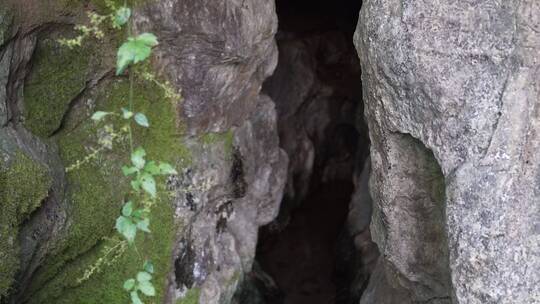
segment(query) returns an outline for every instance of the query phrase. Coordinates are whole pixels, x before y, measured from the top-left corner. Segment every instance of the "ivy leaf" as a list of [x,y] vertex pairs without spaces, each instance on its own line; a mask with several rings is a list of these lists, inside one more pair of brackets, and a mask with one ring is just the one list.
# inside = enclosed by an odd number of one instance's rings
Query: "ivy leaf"
[[130,8],[126,7],[120,7],[116,12],[114,20],[115,25],[119,27],[127,23],[131,15],[131,11]]
[[144,33],[136,37],[130,37],[127,41],[122,44],[118,51],[117,58],[117,66],[116,75],[120,75],[129,65],[133,63],[137,63],[144,60],[150,56],[152,47],[156,46],[158,44],[156,36],[150,33]]
[[123,206],[122,210],[122,214],[126,217],[127,217],[131,216],[133,209],[133,203],[130,201]]
[[127,217],[123,216],[119,216],[121,217],[118,217],[116,223],[116,227],[117,231],[121,234],[131,243],[135,239],[136,233],[137,228],[133,221]]
[[130,111],[125,108],[120,109],[122,110],[122,115],[124,119],[129,119],[133,116],[133,112]]
[[149,123],[147,117],[142,113],[136,113],[135,116],[135,120],[137,123],[138,124],[143,127],[149,127]]
[[146,260],[143,266],[144,270],[149,273],[153,273],[154,271],[154,267],[151,261],[147,260]]
[[142,178],[142,183],[141,185],[144,191],[148,193],[152,198],[156,197],[156,184],[155,180],[151,175],[147,174],[144,174]]
[[152,283],[148,281],[142,281],[144,282],[140,282],[139,287],[138,287],[141,292],[147,296],[155,296],[155,289]]
[[132,153],[131,158],[132,163],[134,164],[136,168],[141,169],[143,168],[145,164],[145,160],[144,157],[146,154],[145,150],[141,147],[139,147]]
[[123,166],[122,169],[124,175],[127,176],[131,175],[132,174],[137,172],[139,170],[135,167],[131,167]]
[[164,162],[160,162],[159,166],[159,170],[161,174],[166,175],[178,174],[178,172],[169,164]]
[[148,218],[145,218],[137,223],[137,225],[136,225],[139,230],[150,233],[151,232],[148,227],[150,222]]
[[144,168],[144,171],[152,175],[156,175],[160,173],[160,169],[156,164],[154,161],[151,161],[147,162]]
[[149,273],[145,271],[140,271],[142,272],[138,272],[137,276],[137,280],[139,283],[146,282],[150,281],[152,279],[152,275]]
[[135,289],[135,291],[132,291],[130,294],[132,302],[132,304],[144,304],[140,299],[138,295],[138,293]]
[[109,112],[99,111],[97,111],[92,115],[91,119],[95,121],[100,121],[102,119],[106,116],[110,114]]
[[133,289],[135,285],[135,280],[133,279],[129,279],[124,282],[123,287],[125,290],[129,291]]

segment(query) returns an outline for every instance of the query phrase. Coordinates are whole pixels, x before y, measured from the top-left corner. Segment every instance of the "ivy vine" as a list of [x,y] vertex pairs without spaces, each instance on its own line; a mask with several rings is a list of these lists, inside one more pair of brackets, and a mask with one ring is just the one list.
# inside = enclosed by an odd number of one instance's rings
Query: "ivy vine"
[[[123,123],[120,133],[116,133],[110,126],[105,128],[110,142],[125,137],[129,138],[130,156],[130,163],[122,166],[122,173],[129,180],[131,189],[128,195],[130,199],[124,202],[120,214],[116,220],[115,229],[124,240],[117,242],[115,246],[105,248],[104,255],[95,264],[85,271],[84,276],[79,279],[79,283],[86,280],[103,265],[111,263],[106,259],[111,256],[115,259],[128,247],[136,251],[141,260],[141,267],[134,277],[125,280],[123,287],[128,293],[133,304],[143,304],[142,296],[151,297],[156,296],[156,289],[152,282],[154,267],[151,260],[142,258],[135,245],[135,240],[139,234],[151,233],[151,225],[150,210],[157,201],[157,176],[166,176],[178,174],[173,166],[166,162],[155,160],[148,160],[144,147],[134,147],[132,134],[137,128],[150,128],[151,124],[146,115],[135,110],[133,104],[133,90],[134,80],[133,74],[130,70],[129,75],[130,86],[128,100],[128,105],[115,112],[96,111],[90,118],[97,123],[109,119],[120,119]],[[119,48],[117,52],[116,69],[116,76],[122,75],[136,64],[143,62],[151,56],[153,48],[158,45],[158,38],[152,33],[142,33],[135,36],[132,32],[130,21],[132,16],[132,10],[125,5],[116,8],[112,2],[108,2],[109,7],[114,13],[104,16],[89,12],[90,26],[79,25],[74,28],[80,32],[79,36],[73,39],[59,39],[60,43],[71,48],[80,46],[85,38],[92,37],[101,39],[104,35],[100,27],[106,20],[110,20],[113,28],[119,29],[126,27],[128,37]],[[66,169],[68,171],[77,169],[84,163],[90,161],[112,143],[102,143],[101,148]],[[156,83],[165,90],[167,96],[179,97],[169,85],[158,82],[156,78],[146,73],[142,78]]]

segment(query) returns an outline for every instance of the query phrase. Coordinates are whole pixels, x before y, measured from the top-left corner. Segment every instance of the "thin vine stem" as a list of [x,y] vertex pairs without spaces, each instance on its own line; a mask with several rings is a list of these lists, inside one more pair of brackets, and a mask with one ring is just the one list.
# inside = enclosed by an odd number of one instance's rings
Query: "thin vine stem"
[[[129,111],[133,113],[134,112],[133,97],[134,77],[132,71],[133,73],[133,69],[131,66],[128,71],[129,83],[129,92],[128,99],[129,107]],[[134,150],[133,139],[131,124],[131,120],[128,125],[129,137],[130,147],[130,151],[132,154]],[[132,21],[130,20],[127,25],[127,37],[131,37],[133,33],[132,26]],[[124,6],[127,6],[127,0],[124,0]]]

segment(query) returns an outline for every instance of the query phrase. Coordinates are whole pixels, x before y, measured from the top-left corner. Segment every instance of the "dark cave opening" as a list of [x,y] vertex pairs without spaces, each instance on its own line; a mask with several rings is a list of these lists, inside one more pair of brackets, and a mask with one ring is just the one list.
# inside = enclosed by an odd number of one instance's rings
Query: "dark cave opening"
[[278,126],[281,147],[289,156],[288,179],[278,218],[260,229],[256,261],[251,276],[252,288],[243,288],[244,296],[240,303],[290,304],[357,303],[366,284],[372,267],[377,257],[376,247],[371,241],[369,230],[371,207],[367,190],[367,178],[360,178],[369,153],[369,142],[366,125],[363,120],[363,108],[359,61],[352,40],[361,4],[359,0],[315,0],[276,0],[279,30],[276,36],[279,52],[278,65],[274,73],[263,86],[263,91],[274,100],[278,114]]

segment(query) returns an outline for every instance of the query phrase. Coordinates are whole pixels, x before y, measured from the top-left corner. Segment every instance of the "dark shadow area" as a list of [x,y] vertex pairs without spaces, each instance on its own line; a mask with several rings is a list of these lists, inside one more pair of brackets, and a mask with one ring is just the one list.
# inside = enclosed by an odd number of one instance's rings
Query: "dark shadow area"
[[268,303],[310,303],[314,304],[345,303],[346,294],[338,294],[347,292],[344,284],[347,280],[346,274],[339,272],[336,266],[336,262],[339,258],[339,239],[348,211],[348,205],[353,188],[353,184],[343,181],[322,184],[318,189],[310,192],[301,206],[292,212],[289,224],[279,233],[268,233],[262,237],[258,252],[258,260],[263,270],[274,279],[281,293],[280,297]]
[[[278,114],[278,126],[281,147],[290,156],[287,183],[278,218],[260,230],[255,267],[236,297],[237,303],[254,304],[357,304],[370,275],[360,257],[365,251],[354,246],[360,231],[368,244],[372,242],[369,232],[370,205],[363,216],[368,219],[359,230],[351,226],[350,213],[353,195],[359,188],[356,181],[369,153],[369,139],[363,116],[360,64],[352,40],[362,1],[333,0],[277,0],[279,27],[277,37],[279,60],[277,69],[264,85],[263,91],[274,100]],[[363,212],[363,208],[356,208],[356,212]]]

